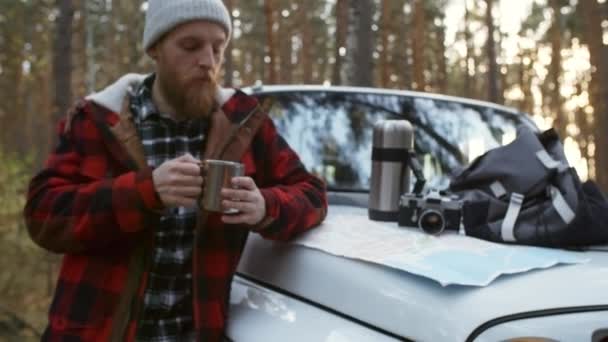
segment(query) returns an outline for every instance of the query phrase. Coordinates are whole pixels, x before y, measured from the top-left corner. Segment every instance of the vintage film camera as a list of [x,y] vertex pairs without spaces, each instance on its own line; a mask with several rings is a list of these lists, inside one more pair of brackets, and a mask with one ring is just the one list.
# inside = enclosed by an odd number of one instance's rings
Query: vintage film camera
[[401,196],[399,206],[398,225],[401,226],[418,228],[427,233],[433,235],[438,235],[447,230],[453,230],[458,232],[460,230],[462,213],[462,201],[456,196],[448,194],[447,192],[432,190],[422,195],[422,190],[424,187],[425,180],[415,154],[412,152],[409,156],[409,163],[416,178],[416,182],[414,188],[413,193],[406,193]]
[[429,234],[438,235],[447,230],[459,231],[460,227],[462,206],[461,201],[455,197],[439,191],[431,191],[424,195],[411,193],[402,195],[400,202],[400,208],[398,220],[399,226],[416,227]]

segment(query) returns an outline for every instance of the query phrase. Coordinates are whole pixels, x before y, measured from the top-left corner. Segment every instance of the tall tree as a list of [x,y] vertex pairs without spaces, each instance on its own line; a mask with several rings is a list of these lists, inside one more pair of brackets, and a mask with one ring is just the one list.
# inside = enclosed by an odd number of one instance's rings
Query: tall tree
[[303,75],[302,83],[309,84],[313,83],[313,67],[314,61],[313,48],[314,44],[313,29],[310,23],[313,18],[312,13],[312,1],[304,1],[299,6],[299,13],[301,33],[302,49],[300,50]]
[[485,0],[486,4],[486,24],[488,36],[486,43],[486,51],[488,62],[488,100],[495,103],[500,103],[499,86],[498,69],[495,38],[495,29],[493,12],[494,6],[494,0]]
[[551,110],[555,118],[555,122],[554,126],[558,130],[560,137],[565,138],[567,134],[568,119],[562,109],[561,84],[560,80],[562,73],[562,18],[560,0],[551,0],[550,4],[553,14],[553,22],[549,32],[552,51],[552,61],[551,59],[549,78],[550,76]]
[[247,1],[239,1],[237,10],[239,14],[238,19],[240,23],[239,28],[240,36],[233,41],[234,46],[235,68],[238,72],[239,77],[238,81],[240,85],[251,85],[258,81],[265,81],[267,78],[267,66],[264,61],[266,54],[267,29],[266,14],[259,9],[264,5],[264,0],[249,0]]
[[437,38],[435,51],[436,49],[437,71],[437,85],[439,92],[443,93],[443,94],[447,93],[448,81],[447,79],[448,77],[445,40],[446,28],[445,19],[442,12],[440,15],[441,16],[440,20],[441,24],[436,27],[436,32]]
[[74,13],[74,8],[71,0],[57,0],[56,4],[59,11],[59,15],[56,24],[56,33],[55,33],[53,73],[55,81],[54,114],[57,118],[63,116],[70,106],[72,97],[71,84],[72,62],[72,25]]
[[335,29],[336,31],[334,47],[334,56],[335,62],[332,73],[332,84],[338,85],[342,84],[344,69],[343,71],[344,58],[343,54],[346,48],[346,41],[349,19],[349,0],[337,0],[335,7],[335,16],[336,20]]
[[400,22],[400,29],[397,29],[397,40],[396,45],[402,47],[399,49],[394,49],[396,55],[394,59],[400,62],[397,66],[398,74],[401,79],[398,87],[405,89],[413,89],[413,35],[411,34],[413,25],[412,10],[412,3],[408,0],[403,2],[400,7],[404,9],[401,11],[402,18],[397,22]]
[[356,1],[349,1],[349,26],[347,42],[347,74],[349,79],[347,84],[357,86],[373,86],[373,51],[372,18],[374,11],[374,5],[372,0],[358,0]]
[[[580,132],[577,137],[577,141],[581,149],[581,154],[584,158],[586,162],[588,168],[593,157],[590,153],[589,145],[593,142],[594,138],[592,129],[591,129],[587,114],[585,111],[584,106],[579,106],[576,112],[575,118],[576,124]],[[578,80],[576,87],[576,96],[582,97],[584,92],[587,90],[583,87],[584,82],[582,80]]]
[[132,0],[128,1],[113,1],[112,10],[112,15],[117,21],[116,25],[119,36],[120,50],[124,56],[120,59],[121,67],[118,77],[125,73],[136,71],[141,73],[143,64],[142,42],[142,38],[141,34],[143,31],[145,23],[145,17],[141,9],[144,0]]
[[381,8],[381,18],[380,41],[381,50],[380,57],[380,86],[384,88],[388,87],[390,75],[389,64],[389,35],[391,31],[391,14],[389,1],[385,0],[381,0],[380,4]]
[[96,84],[97,67],[96,63],[95,42],[96,20],[96,15],[98,2],[94,1],[86,1],[83,5],[85,32],[85,56],[86,58],[84,62],[86,70],[86,88],[89,93],[95,92]]
[[[107,53],[108,47],[114,41],[109,37],[111,31],[109,27],[115,25],[112,23],[108,23],[110,15],[109,11],[108,4],[105,0],[88,0],[81,3],[84,16],[81,21],[84,26],[84,56],[80,55],[82,67],[83,85],[86,91],[90,93],[101,87],[105,86],[117,73],[112,71],[108,64],[114,64],[109,60],[113,56],[122,54],[112,50],[112,54]],[[78,77],[78,72],[74,74]],[[78,57],[77,52],[74,56]]]
[[268,61],[266,61],[268,73],[267,76],[267,83],[272,84],[278,83],[278,79],[276,70],[277,52],[276,54],[275,37],[274,31],[275,23],[275,9],[274,5],[273,0],[264,0],[264,11],[266,23],[266,46]]
[[472,36],[470,25],[471,19],[471,14],[468,0],[464,0],[465,15],[464,18],[464,36],[466,48],[465,63],[464,88],[464,97],[471,97],[473,88],[472,83],[472,77],[474,66],[472,66],[474,51],[473,41]]
[[424,0],[414,0],[414,5],[413,9],[414,31],[412,48],[413,52],[413,65],[414,81],[413,88],[416,90],[424,90],[426,86],[425,72],[426,68],[426,59],[424,54],[426,38],[425,36],[426,26],[426,10]]
[[498,74],[499,94],[498,100],[499,100],[498,104],[505,104],[504,90],[509,88],[510,79],[509,75],[511,67],[506,61],[506,50],[503,46],[503,42],[509,34],[500,30],[500,25],[498,25],[498,30],[497,34],[499,38],[497,42],[498,52],[498,59],[504,62],[500,63],[497,63]]
[[586,37],[585,40],[589,48],[591,65],[593,65],[591,91],[594,110],[595,134],[595,173],[597,181],[604,191],[608,191],[608,154],[601,150],[608,146],[608,109],[608,48],[599,37],[603,36],[602,22],[601,18],[602,14],[597,0],[590,0],[578,2],[584,18],[583,23],[585,28],[584,32]]
[[534,71],[532,62],[532,58],[538,54],[536,48],[531,51],[527,50],[520,50],[519,58],[520,62],[518,79],[519,83],[519,87],[522,92],[523,97],[521,101],[520,108],[527,113],[532,114],[534,113],[534,99],[532,89],[532,82]]
[[[231,40],[226,48],[224,56],[224,86],[229,87],[233,87],[234,69],[234,65],[233,50],[234,42],[232,38]],[[234,24],[233,8],[234,10],[234,0],[223,0],[229,12],[231,20]]]
[[408,14],[411,10],[407,0],[383,0],[378,24],[379,24],[381,35],[377,43],[377,50],[379,53],[379,66],[376,70],[375,80],[378,85],[388,88],[397,88],[402,89],[411,87],[411,83],[406,82],[407,74],[411,72],[408,59],[408,50],[410,50],[408,27],[409,16]]
[[[520,42],[518,43],[519,51],[518,57],[519,63],[517,79],[512,83],[518,83],[517,87],[521,90],[523,96],[520,102],[512,103],[529,114],[535,114],[536,105],[534,95],[534,91],[538,86],[532,83],[538,83],[543,84],[547,82],[539,82],[539,76],[536,71],[535,66],[538,60],[540,49],[544,47],[539,45],[527,49],[522,42],[534,40],[545,19],[545,14],[546,6],[533,1],[530,13],[522,23],[518,34]],[[540,87],[542,92],[545,87]]]
[[281,38],[278,42],[279,48],[279,57],[280,61],[279,66],[279,79],[282,84],[289,84],[293,82],[293,65],[292,61],[293,47],[293,22],[291,19],[294,15],[289,10],[285,9],[286,17],[280,16],[279,22],[279,32],[281,32]]
[[19,152],[18,143],[17,128],[19,124],[19,117],[13,113],[19,113],[23,111],[23,104],[21,93],[25,77],[24,72],[24,62],[26,58],[24,49],[25,41],[24,33],[25,29],[24,25],[26,8],[24,3],[20,2],[11,2],[3,4],[4,10],[1,15],[3,19],[0,23],[2,30],[0,37],[0,46],[2,49],[0,60],[0,70],[1,74],[0,81],[2,88],[0,92],[0,106],[0,118],[2,118],[3,133],[0,136],[0,141],[7,145],[10,152]]

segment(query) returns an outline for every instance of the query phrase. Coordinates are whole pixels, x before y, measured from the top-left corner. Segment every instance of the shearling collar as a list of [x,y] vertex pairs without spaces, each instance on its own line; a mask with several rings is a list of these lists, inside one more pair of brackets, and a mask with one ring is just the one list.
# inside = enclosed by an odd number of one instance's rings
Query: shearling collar
[[138,85],[141,84],[148,75],[138,74],[126,74],[114,83],[110,85],[100,92],[94,93],[85,98],[113,112],[118,113],[121,111],[124,101],[129,89]]

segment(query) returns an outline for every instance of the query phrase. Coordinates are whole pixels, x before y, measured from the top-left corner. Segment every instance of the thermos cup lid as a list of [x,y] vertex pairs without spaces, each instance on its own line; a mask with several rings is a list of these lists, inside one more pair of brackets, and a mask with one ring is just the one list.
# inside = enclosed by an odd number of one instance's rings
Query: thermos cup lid
[[374,124],[373,139],[373,147],[388,148],[401,148],[412,149],[414,145],[414,129],[410,122],[406,120],[380,120]]

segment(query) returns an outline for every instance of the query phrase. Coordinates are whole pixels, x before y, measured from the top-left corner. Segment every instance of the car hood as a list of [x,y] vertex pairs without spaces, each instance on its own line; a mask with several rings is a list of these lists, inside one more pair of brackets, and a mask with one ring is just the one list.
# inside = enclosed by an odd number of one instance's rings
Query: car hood
[[[436,341],[448,339],[464,341],[478,327],[494,318],[543,310],[563,308],[579,308],[587,306],[608,305],[608,251],[588,251],[584,253],[589,262],[582,264],[562,266],[514,275],[503,275],[485,287],[455,286],[444,287],[432,280],[380,265],[336,256],[317,250],[294,244],[269,241],[252,234],[247,244],[237,272],[249,279],[281,290],[395,334],[409,339]],[[353,207],[332,206],[328,215],[352,212]]]

